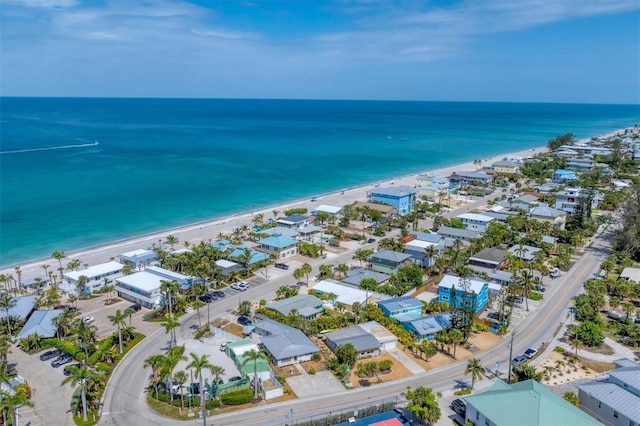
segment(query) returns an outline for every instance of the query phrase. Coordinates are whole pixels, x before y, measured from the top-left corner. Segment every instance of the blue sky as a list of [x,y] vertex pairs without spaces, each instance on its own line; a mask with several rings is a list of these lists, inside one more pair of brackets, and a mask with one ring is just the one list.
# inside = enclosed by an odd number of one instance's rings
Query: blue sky
[[640,103],[640,2],[636,0],[409,0],[253,1],[231,0],[190,1],[178,0],[0,0],[1,37],[0,92],[3,96],[70,96],[373,99],[532,102]]

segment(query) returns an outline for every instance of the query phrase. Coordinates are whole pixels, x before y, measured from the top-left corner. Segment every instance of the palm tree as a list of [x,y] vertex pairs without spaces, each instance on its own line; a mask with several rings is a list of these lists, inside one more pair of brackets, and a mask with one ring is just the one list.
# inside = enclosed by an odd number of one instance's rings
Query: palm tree
[[81,342],[83,348],[85,353],[85,362],[89,363],[88,346],[96,340],[96,334],[97,328],[93,325],[85,322],[81,319],[77,319],[74,324],[76,339]]
[[59,269],[61,272],[61,273],[60,277],[62,281],[62,270],[63,272],[62,260],[66,258],[65,252],[56,250],[52,253],[51,257],[59,261]]
[[520,276],[520,280],[522,287],[523,297],[525,298],[526,310],[529,311],[528,301],[529,297],[529,293],[533,286],[533,276],[528,270],[522,270]]
[[464,340],[464,336],[463,332],[458,329],[453,328],[449,331],[448,336],[449,341],[453,346],[453,357],[455,360],[456,356],[456,351],[457,345],[461,344]]
[[204,423],[204,426],[206,426],[206,407],[205,402],[204,387],[203,370],[212,368],[212,364],[210,364],[208,359],[209,355],[203,355],[199,356],[193,353],[190,353],[191,361],[187,366],[187,368],[193,368],[195,372],[195,376],[199,379],[199,387],[201,398],[201,410]]
[[170,347],[174,347],[177,342],[175,331],[176,328],[180,327],[181,324],[179,320],[167,314],[165,316],[165,321],[160,324],[165,328],[165,332],[170,335],[171,342],[170,343]]
[[25,405],[33,408],[34,404],[21,392],[16,392],[12,395],[4,391],[0,391],[0,409],[2,410],[3,420],[3,424],[9,424],[13,425],[18,423],[15,422],[17,415],[18,417],[17,411],[20,407]]
[[158,399],[158,384],[160,376],[164,366],[164,355],[157,354],[149,357],[144,361],[143,368],[151,368],[152,372],[154,389],[155,389],[156,399]]
[[76,386],[80,385],[83,416],[83,421],[87,422],[88,419],[87,414],[87,398],[86,398],[88,382],[96,379],[96,373],[88,369],[86,365],[83,364],[80,368],[73,366],[68,368],[70,375],[62,381],[62,385],[69,383],[73,386]]
[[173,251],[176,244],[178,244],[179,240],[178,238],[173,235],[168,235],[166,238],[166,244],[169,244],[171,251]]
[[428,266],[431,266],[433,263],[433,257],[437,254],[437,250],[435,246],[433,245],[428,245],[424,250],[425,256],[428,260]]
[[184,396],[182,388],[183,388],[184,383],[186,383],[188,379],[188,377],[185,371],[181,370],[173,374],[173,382],[178,385],[179,385],[180,390],[181,402],[181,408],[184,408]]
[[183,355],[183,347],[175,347],[170,349],[164,357],[162,363],[165,371],[168,375],[169,381],[169,387],[170,399],[173,403],[173,371],[179,362],[183,360],[185,361],[189,358]]
[[216,387],[216,393],[219,401],[221,401],[221,395],[219,391],[219,386],[220,378],[225,372],[224,368],[220,366],[216,365],[212,365],[209,369],[214,376],[214,383]]
[[312,267],[309,263],[305,263],[299,268],[303,271],[306,276],[306,283],[308,287],[309,279],[309,275],[312,271]]
[[8,333],[10,335],[12,334],[11,327],[11,322],[9,313],[9,309],[15,308],[17,301],[13,298],[7,292],[3,292],[0,296],[0,309],[5,309],[7,323]]
[[86,296],[87,290],[86,286],[90,278],[85,275],[81,275],[80,277],[79,275],[76,285],[76,292],[78,292],[80,296]]
[[471,389],[474,390],[475,381],[485,375],[485,371],[481,364],[480,359],[472,358],[468,363],[466,368],[464,372],[465,375],[471,375],[472,380]]
[[79,270],[81,265],[81,261],[80,260],[76,258],[69,261],[66,267],[68,271],[77,271]]
[[161,286],[160,287],[160,291],[165,293],[165,297],[167,302],[168,312],[169,316],[173,317],[172,302],[172,295],[177,292],[180,285],[177,281],[161,280],[160,282]]
[[576,357],[578,353],[578,350],[584,348],[584,343],[579,338],[575,337],[574,337],[571,342],[571,346],[575,349],[575,353]]
[[121,312],[118,308],[114,314],[108,317],[112,324],[117,326],[119,345],[119,351],[121,355],[123,351],[122,337],[121,328],[125,326],[126,313]]
[[253,361],[254,371],[253,381],[254,391],[254,399],[258,399],[258,386],[257,367],[257,362],[263,359],[266,360],[267,356],[263,350],[258,350],[252,349],[244,354],[246,358],[243,362],[243,366]]

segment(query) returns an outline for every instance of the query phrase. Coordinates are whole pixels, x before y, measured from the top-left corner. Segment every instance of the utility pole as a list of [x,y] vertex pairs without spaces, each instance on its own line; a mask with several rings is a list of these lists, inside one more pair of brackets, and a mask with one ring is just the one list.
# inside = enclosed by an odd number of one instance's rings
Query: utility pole
[[512,362],[513,356],[512,358],[513,350],[513,342],[515,334],[514,330],[511,335],[511,338],[509,346],[510,347],[509,358],[508,379],[507,377],[508,383],[509,384],[511,384],[511,378]]

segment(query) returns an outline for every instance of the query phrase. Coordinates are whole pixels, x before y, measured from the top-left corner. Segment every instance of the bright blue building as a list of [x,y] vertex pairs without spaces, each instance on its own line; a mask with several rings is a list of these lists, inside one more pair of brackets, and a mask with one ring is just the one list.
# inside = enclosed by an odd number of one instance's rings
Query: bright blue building
[[396,208],[398,215],[403,216],[413,211],[417,190],[407,186],[399,186],[397,187],[375,188],[368,193],[369,202],[377,202],[392,206]]
[[554,173],[552,177],[552,182],[557,183],[564,183],[567,181],[576,180],[577,176],[575,172],[569,170],[559,169],[554,172]]
[[473,305],[474,312],[478,312],[484,308],[488,301],[488,283],[475,277],[470,277],[465,279],[466,283],[462,281],[461,277],[450,275],[445,275],[439,284],[439,294],[438,301],[445,302],[452,306],[459,308]]

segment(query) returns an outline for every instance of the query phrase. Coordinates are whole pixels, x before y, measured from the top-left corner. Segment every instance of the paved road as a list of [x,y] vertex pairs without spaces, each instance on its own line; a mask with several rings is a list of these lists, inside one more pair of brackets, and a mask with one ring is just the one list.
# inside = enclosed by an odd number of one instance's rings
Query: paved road
[[[346,391],[339,395],[317,396],[280,403],[261,405],[255,408],[210,417],[209,423],[235,425],[273,425],[284,424],[290,421],[290,409],[294,410],[297,420],[314,416],[318,417],[328,412],[384,398],[394,398],[409,387],[429,386],[438,391],[450,389],[468,380],[462,375],[467,361],[460,361],[442,368],[419,374],[403,380],[387,382],[368,388],[362,388]],[[160,351],[167,343],[166,336],[162,330],[146,338],[145,343],[128,354],[113,375],[106,393],[100,425],[158,424],[169,425],[185,424],[160,417],[146,406],[144,390],[150,372],[142,367],[145,358]],[[548,292],[547,299],[540,309],[532,313],[515,333],[513,355],[520,354],[528,347],[537,347],[543,342],[551,342],[555,330],[567,316],[570,299],[579,292],[584,281],[597,271],[598,266],[610,252],[609,246],[612,236],[611,230],[599,235],[572,268],[571,273],[563,276],[564,282],[558,279],[554,289]],[[509,356],[509,341],[507,340],[488,351],[477,355],[482,361],[484,366],[492,368],[500,360],[504,374]],[[258,299],[272,295],[279,286],[288,283],[291,279],[289,274],[252,288],[241,295],[245,299]],[[237,307],[240,295],[235,295],[220,301],[215,306],[216,312],[224,312]],[[194,312],[182,318],[183,324],[179,332],[179,340],[190,336],[189,326],[197,321]],[[351,258],[352,253],[346,253],[331,260],[341,263]],[[202,423],[194,419],[193,423]]]

